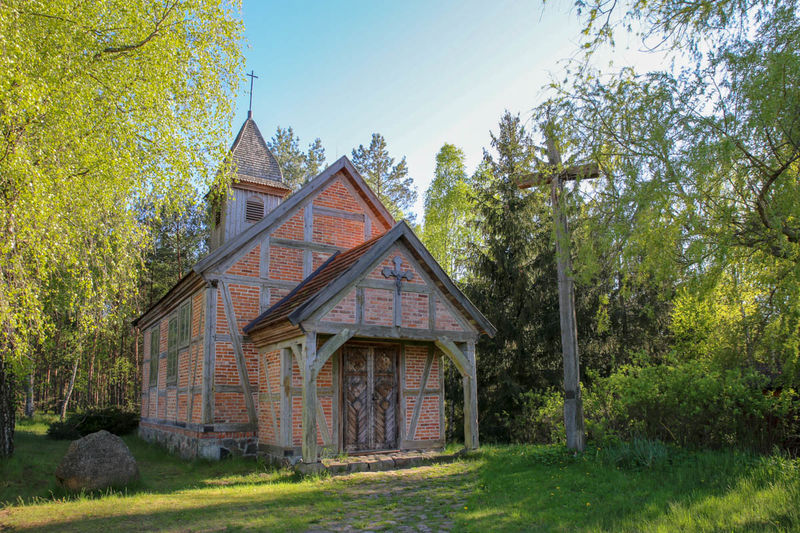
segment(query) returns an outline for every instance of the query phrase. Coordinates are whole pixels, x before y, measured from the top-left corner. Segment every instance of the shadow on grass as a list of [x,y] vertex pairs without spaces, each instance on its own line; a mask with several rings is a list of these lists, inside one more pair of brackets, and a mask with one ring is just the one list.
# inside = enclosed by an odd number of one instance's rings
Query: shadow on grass
[[73,494],[57,485],[54,475],[56,468],[66,452],[71,441],[48,439],[44,433],[45,425],[38,419],[32,422],[23,420],[18,424],[15,436],[15,453],[11,458],[0,461],[0,508],[49,501],[68,501],[76,499],[106,497],[112,494],[163,493],[208,486],[229,486],[296,481],[301,479],[289,470],[272,468],[261,462],[253,459],[233,458],[222,461],[197,460],[187,461],[168,453],[163,447],[145,442],[133,434],[122,437],[137,460],[140,472],[140,480],[123,489],[111,489]]

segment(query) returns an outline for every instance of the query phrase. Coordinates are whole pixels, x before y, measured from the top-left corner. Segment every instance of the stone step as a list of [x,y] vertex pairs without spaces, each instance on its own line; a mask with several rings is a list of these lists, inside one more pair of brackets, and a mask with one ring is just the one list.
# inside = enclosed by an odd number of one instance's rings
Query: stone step
[[382,453],[368,455],[348,456],[332,458],[324,458],[321,462],[310,464],[300,462],[295,465],[295,470],[303,474],[313,474],[325,471],[334,475],[340,475],[358,472],[381,471],[416,467],[430,464],[450,462],[464,453],[464,449],[451,454],[432,451],[410,451]]

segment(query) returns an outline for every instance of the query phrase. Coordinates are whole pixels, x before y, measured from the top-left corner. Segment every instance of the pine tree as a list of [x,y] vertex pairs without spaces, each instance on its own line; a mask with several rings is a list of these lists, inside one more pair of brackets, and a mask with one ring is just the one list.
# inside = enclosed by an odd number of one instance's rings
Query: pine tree
[[321,140],[318,138],[309,144],[308,150],[305,154],[300,148],[300,139],[294,132],[292,127],[284,128],[278,126],[275,134],[267,143],[268,147],[278,161],[283,174],[284,181],[295,190],[301,187],[304,183],[318,174],[325,165],[325,155]]
[[380,133],[373,133],[370,145],[366,148],[362,145],[352,151],[353,163],[372,189],[386,206],[395,218],[405,218],[413,222],[415,216],[408,211],[416,201],[417,193],[412,180],[409,176],[405,156],[396,164],[394,158],[389,155],[385,138]]

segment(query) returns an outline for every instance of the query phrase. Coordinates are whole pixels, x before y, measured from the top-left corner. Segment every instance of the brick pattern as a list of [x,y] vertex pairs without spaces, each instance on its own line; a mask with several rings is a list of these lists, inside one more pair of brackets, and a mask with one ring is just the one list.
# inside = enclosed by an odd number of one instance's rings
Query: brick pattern
[[303,253],[302,249],[284,247],[272,246],[270,250],[270,256],[269,275],[271,279],[299,282],[303,280]]
[[[319,372],[317,380],[318,400],[324,414],[327,425],[328,431],[332,433],[333,423],[333,398],[329,396],[322,396],[319,389],[330,388],[333,386],[333,359],[331,358],[326,363]],[[302,396],[292,396],[292,439],[294,447],[302,445]],[[299,367],[293,358],[291,382],[293,387],[302,387],[302,380]],[[324,444],[320,420],[317,420],[317,442],[320,446]]]
[[338,323],[343,323],[352,324],[356,323],[356,289],[351,289],[349,293],[332,309],[321,319],[324,321]]
[[435,314],[435,329],[447,331],[463,331],[463,329],[456,320],[445,304],[437,298]]
[[277,238],[292,239],[290,240],[303,241],[304,239],[304,213],[302,209],[300,209],[289,219],[280,226],[273,232],[273,236]]
[[402,327],[410,328],[425,329],[429,329],[428,310],[428,294],[408,292],[401,292],[401,323]]
[[244,327],[259,315],[260,293],[260,289],[258,286],[238,284],[230,284],[229,289],[239,331],[241,332]]
[[391,290],[364,288],[364,321],[366,324],[386,326],[393,326],[393,320],[394,294]]
[[364,241],[364,221],[351,220],[333,216],[315,214],[314,218],[313,231],[313,242],[323,244],[337,246],[348,249],[356,246]]
[[[439,395],[443,392],[440,387],[440,381],[441,353],[437,351],[434,355],[425,390],[437,392],[424,397],[414,436],[409,434],[415,406],[417,401],[416,396],[407,396],[405,406],[405,417],[406,431],[410,440],[436,440],[440,438],[440,406]],[[405,389],[417,390],[421,387],[425,366],[429,354],[427,346],[407,345],[405,349]]]
[[260,252],[261,246],[257,245],[242,256],[233,266],[228,269],[227,274],[254,277],[259,277]]
[[215,402],[214,407],[214,423],[247,423],[249,420],[243,393],[225,392],[216,391],[214,395]]
[[314,198],[313,205],[338,209],[354,213],[358,213],[363,212],[359,204],[342,182],[343,179],[347,179],[340,173],[338,178],[332,181],[330,185],[327,187]]
[[[258,405],[258,436],[261,443],[277,445],[279,443],[280,405],[280,400],[261,400]],[[265,395],[269,389],[273,394],[280,393],[280,351],[273,351],[264,354],[260,360],[262,367],[259,373],[259,390]],[[278,427],[273,426],[273,414],[276,423]]]

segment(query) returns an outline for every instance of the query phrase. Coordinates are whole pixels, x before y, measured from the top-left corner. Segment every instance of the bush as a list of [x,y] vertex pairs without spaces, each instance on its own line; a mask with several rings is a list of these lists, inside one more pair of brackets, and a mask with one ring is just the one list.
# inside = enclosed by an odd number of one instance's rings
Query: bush
[[721,369],[693,361],[679,364],[638,367],[624,367],[607,378],[597,379],[585,395],[584,409],[587,419],[587,429],[591,438],[603,441],[615,438],[628,441],[641,437],[703,448],[742,447],[767,452],[776,446],[791,450],[796,446],[800,406],[796,392],[790,389],[766,390],[764,376],[747,369]]
[[63,421],[54,422],[48,429],[47,436],[54,439],[69,439],[73,440],[101,430],[105,430],[118,435],[125,435],[136,429],[139,423],[139,416],[137,412],[124,410],[114,407],[98,409],[91,409],[85,412],[72,414]]
[[516,411],[520,414],[515,416],[504,413],[503,423],[507,428],[512,441],[516,443],[535,443],[548,444],[565,442],[565,433],[563,417],[563,397],[556,389],[549,389],[543,392],[528,391],[519,395],[515,402]]

